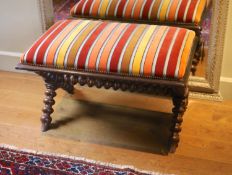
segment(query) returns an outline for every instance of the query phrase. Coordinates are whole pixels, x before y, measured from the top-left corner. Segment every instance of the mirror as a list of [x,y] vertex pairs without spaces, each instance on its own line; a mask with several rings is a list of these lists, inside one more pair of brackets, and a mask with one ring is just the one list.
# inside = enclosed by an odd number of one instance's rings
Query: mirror
[[[216,100],[221,100],[219,93],[219,88],[221,67],[223,55],[224,42],[227,17],[229,2],[229,0],[207,0],[206,10],[203,18],[202,25],[203,29],[202,31],[202,35],[204,42],[204,56],[199,63],[197,67],[196,75],[190,77],[189,85],[192,92],[191,95],[193,97]],[[67,18],[69,15],[69,9],[79,0],[38,0],[42,18],[43,28],[45,31],[53,22],[58,20]]]

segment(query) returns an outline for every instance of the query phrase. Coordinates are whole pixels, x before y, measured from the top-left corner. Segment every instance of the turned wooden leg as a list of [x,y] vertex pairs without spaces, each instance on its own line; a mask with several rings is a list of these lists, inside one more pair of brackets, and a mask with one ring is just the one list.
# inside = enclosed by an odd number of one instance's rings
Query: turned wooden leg
[[45,106],[42,111],[43,111],[43,114],[41,118],[42,126],[42,131],[44,132],[48,130],[52,121],[51,115],[54,111],[52,107],[55,103],[54,97],[56,96],[56,92],[55,91],[57,88],[54,84],[46,82],[45,87],[46,85],[45,97],[44,102]]
[[177,147],[180,139],[179,138],[179,134],[181,131],[181,125],[183,121],[183,116],[185,111],[186,111],[188,103],[188,88],[186,88],[186,91],[184,95],[182,96],[175,96],[173,97],[173,101],[174,107],[172,111],[173,111],[173,116],[171,130],[171,136],[169,140],[170,152],[173,153],[174,153]]
[[198,65],[201,58],[201,53],[202,55],[201,50],[199,45],[195,53],[192,63],[191,71],[193,76],[195,76],[197,69],[197,65]]
[[194,58],[192,62],[191,72],[194,77],[196,75],[197,67],[198,63],[199,63],[198,59]]
[[193,76],[195,76],[197,70],[197,66],[202,59],[203,61],[204,55],[204,40],[201,38],[198,43],[194,57],[193,62],[192,60],[192,64],[191,71]]

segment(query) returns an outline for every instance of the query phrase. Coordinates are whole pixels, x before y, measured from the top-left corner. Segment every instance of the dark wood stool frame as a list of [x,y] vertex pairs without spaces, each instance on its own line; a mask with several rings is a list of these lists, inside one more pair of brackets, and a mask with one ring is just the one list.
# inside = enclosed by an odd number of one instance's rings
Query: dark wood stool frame
[[42,126],[42,131],[44,132],[48,130],[52,121],[51,115],[54,111],[52,107],[55,103],[54,97],[56,96],[56,89],[61,88],[68,92],[68,93],[73,94],[74,90],[74,85],[78,83],[82,86],[87,85],[90,87],[104,88],[107,89],[113,88],[114,90],[118,90],[134,92],[167,97],[171,97],[173,102],[174,107],[172,111],[173,115],[172,121],[172,125],[170,129],[171,132],[169,140],[169,144],[170,152],[174,153],[178,146],[179,140],[179,134],[181,131],[181,124],[183,120],[182,118],[185,111],[187,107],[188,101],[188,96],[189,92],[188,83],[192,61],[197,46],[198,38],[196,37],[192,48],[190,57],[186,72],[184,78],[179,80],[177,79],[159,78],[131,76],[119,74],[107,74],[94,72],[90,72],[78,70],[71,70],[54,68],[44,67],[38,65],[32,65],[18,64],[16,68],[22,70],[32,71],[44,78],[46,88],[44,101],[45,107],[42,109],[43,113],[41,118]]

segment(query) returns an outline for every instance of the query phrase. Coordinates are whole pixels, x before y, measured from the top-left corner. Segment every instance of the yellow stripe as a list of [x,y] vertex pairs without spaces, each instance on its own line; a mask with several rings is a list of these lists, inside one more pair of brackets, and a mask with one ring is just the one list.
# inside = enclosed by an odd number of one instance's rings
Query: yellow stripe
[[188,60],[191,50],[195,36],[195,32],[191,31],[190,32],[188,36],[188,39],[187,39],[185,47],[183,51],[183,53],[181,59],[179,71],[179,75],[178,78],[182,78],[184,76],[186,69]]
[[199,23],[201,19],[203,11],[206,5],[206,0],[201,0],[201,1],[198,7],[195,19],[194,18],[194,22]]
[[160,16],[159,20],[160,18],[160,21],[165,21],[166,17],[167,10],[170,2],[170,0],[164,0],[161,10],[160,14],[159,18]]
[[103,0],[102,6],[101,7],[99,16],[101,17],[105,17],[107,8],[109,4],[110,1],[108,0]]
[[157,26],[150,26],[148,30],[146,32],[139,46],[134,59],[132,71],[134,73],[132,74],[139,75],[140,71],[141,63],[143,56],[144,53],[148,43],[156,27]]
[[60,50],[58,55],[57,62],[57,64],[56,62],[57,66],[62,67],[64,66],[64,61],[65,55],[71,43],[77,35],[89,22],[87,19],[86,21],[85,21],[82,23],[73,31],[72,32],[70,36],[69,35],[66,41],[65,41]]

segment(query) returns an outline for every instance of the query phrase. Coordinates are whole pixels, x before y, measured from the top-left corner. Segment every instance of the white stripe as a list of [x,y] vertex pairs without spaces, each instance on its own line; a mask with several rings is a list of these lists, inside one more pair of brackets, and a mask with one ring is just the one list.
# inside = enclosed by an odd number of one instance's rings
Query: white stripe
[[100,38],[104,33],[106,30],[107,32],[107,29],[113,24],[110,24],[108,25],[103,29],[94,42],[89,50],[89,51],[87,55],[85,65],[85,69],[88,69],[88,65],[90,57],[90,56],[92,52],[95,47],[96,44]]
[[140,37],[136,45],[131,58],[130,60],[129,67],[129,73],[132,74],[133,66],[134,61],[136,53],[137,53],[138,48],[141,43],[141,42],[143,39],[145,35],[149,28],[149,26],[147,26]]
[[90,8],[89,14],[92,15],[92,13],[93,7],[96,2],[96,0],[93,0],[93,1]]
[[166,28],[166,29],[162,37],[160,43],[159,41],[159,46],[158,47],[153,61],[152,68],[152,74],[154,77],[155,74],[157,61],[160,51],[161,48],[163,44],[164,40],[165,39],[167,34],[169,30],[169,28]]
[[178,5],[176,9],[175,17],[175,21],[177,21],[178,15],[179,10],[182,2],[182,0],[180,0]]
[[84,15],[84,10],[88,1],[89,0],[86,0],[82,7],[82,15]]
[[134,3],[132,10],[131,17],[132,19],[134,17],[134,13],[136,5],[138,2],[138,0],[136,0]]
[[198,0],[197,4],[196,5],[192,19],[192,22],[194,22],[196,17],[197,11],[199,7],[200,1],[202,0]]
[[117,14],[118,8],[120,4],[121,0],[118,0],[116,7],[114,11],[114,15],[116,18]]
[[74,8],[74,13],[76,14],[77,13],[77,9],[80,3],[79,1]]
[[110,53],[109,57],[107,61],[107,71],[110,72],[110,65],[113,53],[114,53],[114,51],[120,40],[129,27],[131,25],[127,24],[125,25],[127,25],[125,29],[124,28],[123,33],[122,31],[115,43]]
[[179,28],[178,28],[174,35],[174,38],[173,36],[172,41],[167,54],[165,61],[164,69],[163,70],[163,74],[165,78],[167,74],[167,70],[171,54],[172,50],[173,52],[173,47],[175,43],[177,37],[180,30]]
[[168,14],[169,16],[170,10],[173,2],[174,1],[170,0],[168,8],[166,14],[165,18],[167,21],[168,18]]
[[98,15],[100,15],[100,13],[104,0],[102,0],[100,3],[98,10]]
[[128,5],[130,1],[128,0],[127,1],[125,5],[123,10],[123,14],[122,17],[125,17],[126,10]]
[[81,46],[78,51],[74,62],[74,68],[78,69],[77,68],[78,60],[79,60],[79,56],[86,42],[95,31],[102,23],[103,22],[99,22],[95,27],[88,35],[82,43]]
[[[155,29],[154,33],[151,35],[153,35],[150,40],[147,46],[142,59],[140,73],[143,74],[144,72],[144,68],[145,60],[146,60],[149,49],[150,49],[152,41],[153,41],[156,36],[157,33],[160,27],[158,25]],[[150,47],[148,47],[149,45]]]
[[33,60],[34,65],[36,62],[37,56],[39,51],[42,46],[53,33],[57,31],[60,26],[64,23],[66,22],[64,21],[60,24],[48,35],[47,36],[40,44],[37,48],[34,55]]
[[175,71],[175,76],[174,74],[175,78],[178,78],[179,70],[179,68],[182,56],[184,48],[185,48],[185,46],[188,36],[190,32],[191,31],[187,31],[186,35],[185,36],[184,40],[182,44],[182,46],[180,50],[177,63]]
[[148,19],[151,19],[151,15],[153,7],[156,1],[157,0],[153,0],[152,4],[151,5],[149,10]]
[[65,28],[64,27],[60,33],[59,31],[59,33],[49,45],[48,48],[47,48],[45,53],[44,56],[43,60],[43,64],[46,65],[48,54],[49,51],[52,46],[61,35],[62,35],[63,31],[67,30],[65,29],[69,27],[71,27],[69,26],[73,24],[72,23],[68,24]]
[[65,56],[64,65],[65,68],[67,68],[67,65],[68,57],[72,48],[73,48],[73,46],[82,34],[90,25],[92,23],[89,23],[82,29],[81,30],[74,39],[70,45]]
[[144,8],[147,2],[147,0],[143,0],[145,1],[143,2],[142,7],[140,11],[140,19],[142,19],[142,15],[143,15]]
[[30,48],[25,54],[23,60],[24,63],[26,63],[27,57],[28,54],[30,50],[31,50],[34,45],[38,40],[30,47]]
[[40,39],[41,38],[45,36],[47,34],[45,33],[38,39],[37,39],[27,51],[24,56],[23,61],[24,62],[26,62],[27,58],[27,56],[29,52],[32,48]]
[[191,2],[192,1],[188,1],[187,7],[186,7],[184,15],[183,21],[186,22],[186,20],[189,9]]
[[[60,50],[65,42],[68,40],[66,39],[70,39],[68,38],[72,35],[72,31],[73,33],[76,29],[77,28],[78,28],[80,24],[78,24],[78,25],[74,27],[71,31],[70,30],[67,36],[65,36],[65,37],[60,44],[57,50],[56,51],[55,56],[53,62],[54,65],[56,65],[56,64]],[[84,21],[84,20],[80,22],[82,23],[86,22]]]
[[109,10],[111,5],[113,1],[114,0],[109,0],[110,2],[108,4],[106,11],[106,16],[108,16]]
[[162,1],[159,7],[157,15],[157,20],[161,19],[160,18],[160,16],[161,10],[165,0],[162,0]]
[[139,26],[136,27],[136,28],[131,34],[124,47],[120,56],[118,66],[118,73],[122,72],[121,71],[121,66],[123,59],[124,55],[129,44],[132,38],[132,36],[133,38],[135,33],[139,28]]
[[116,24],[118,25],[114,28],[116,29],[113,29],[107,39],[104,44],[100,50],[100,51],[97,58],[96,65],[96,70],[100,69],[99,68],[100,60],[103,52],[106,46],[110,40],[114,33],[120,26],[120,24]]

